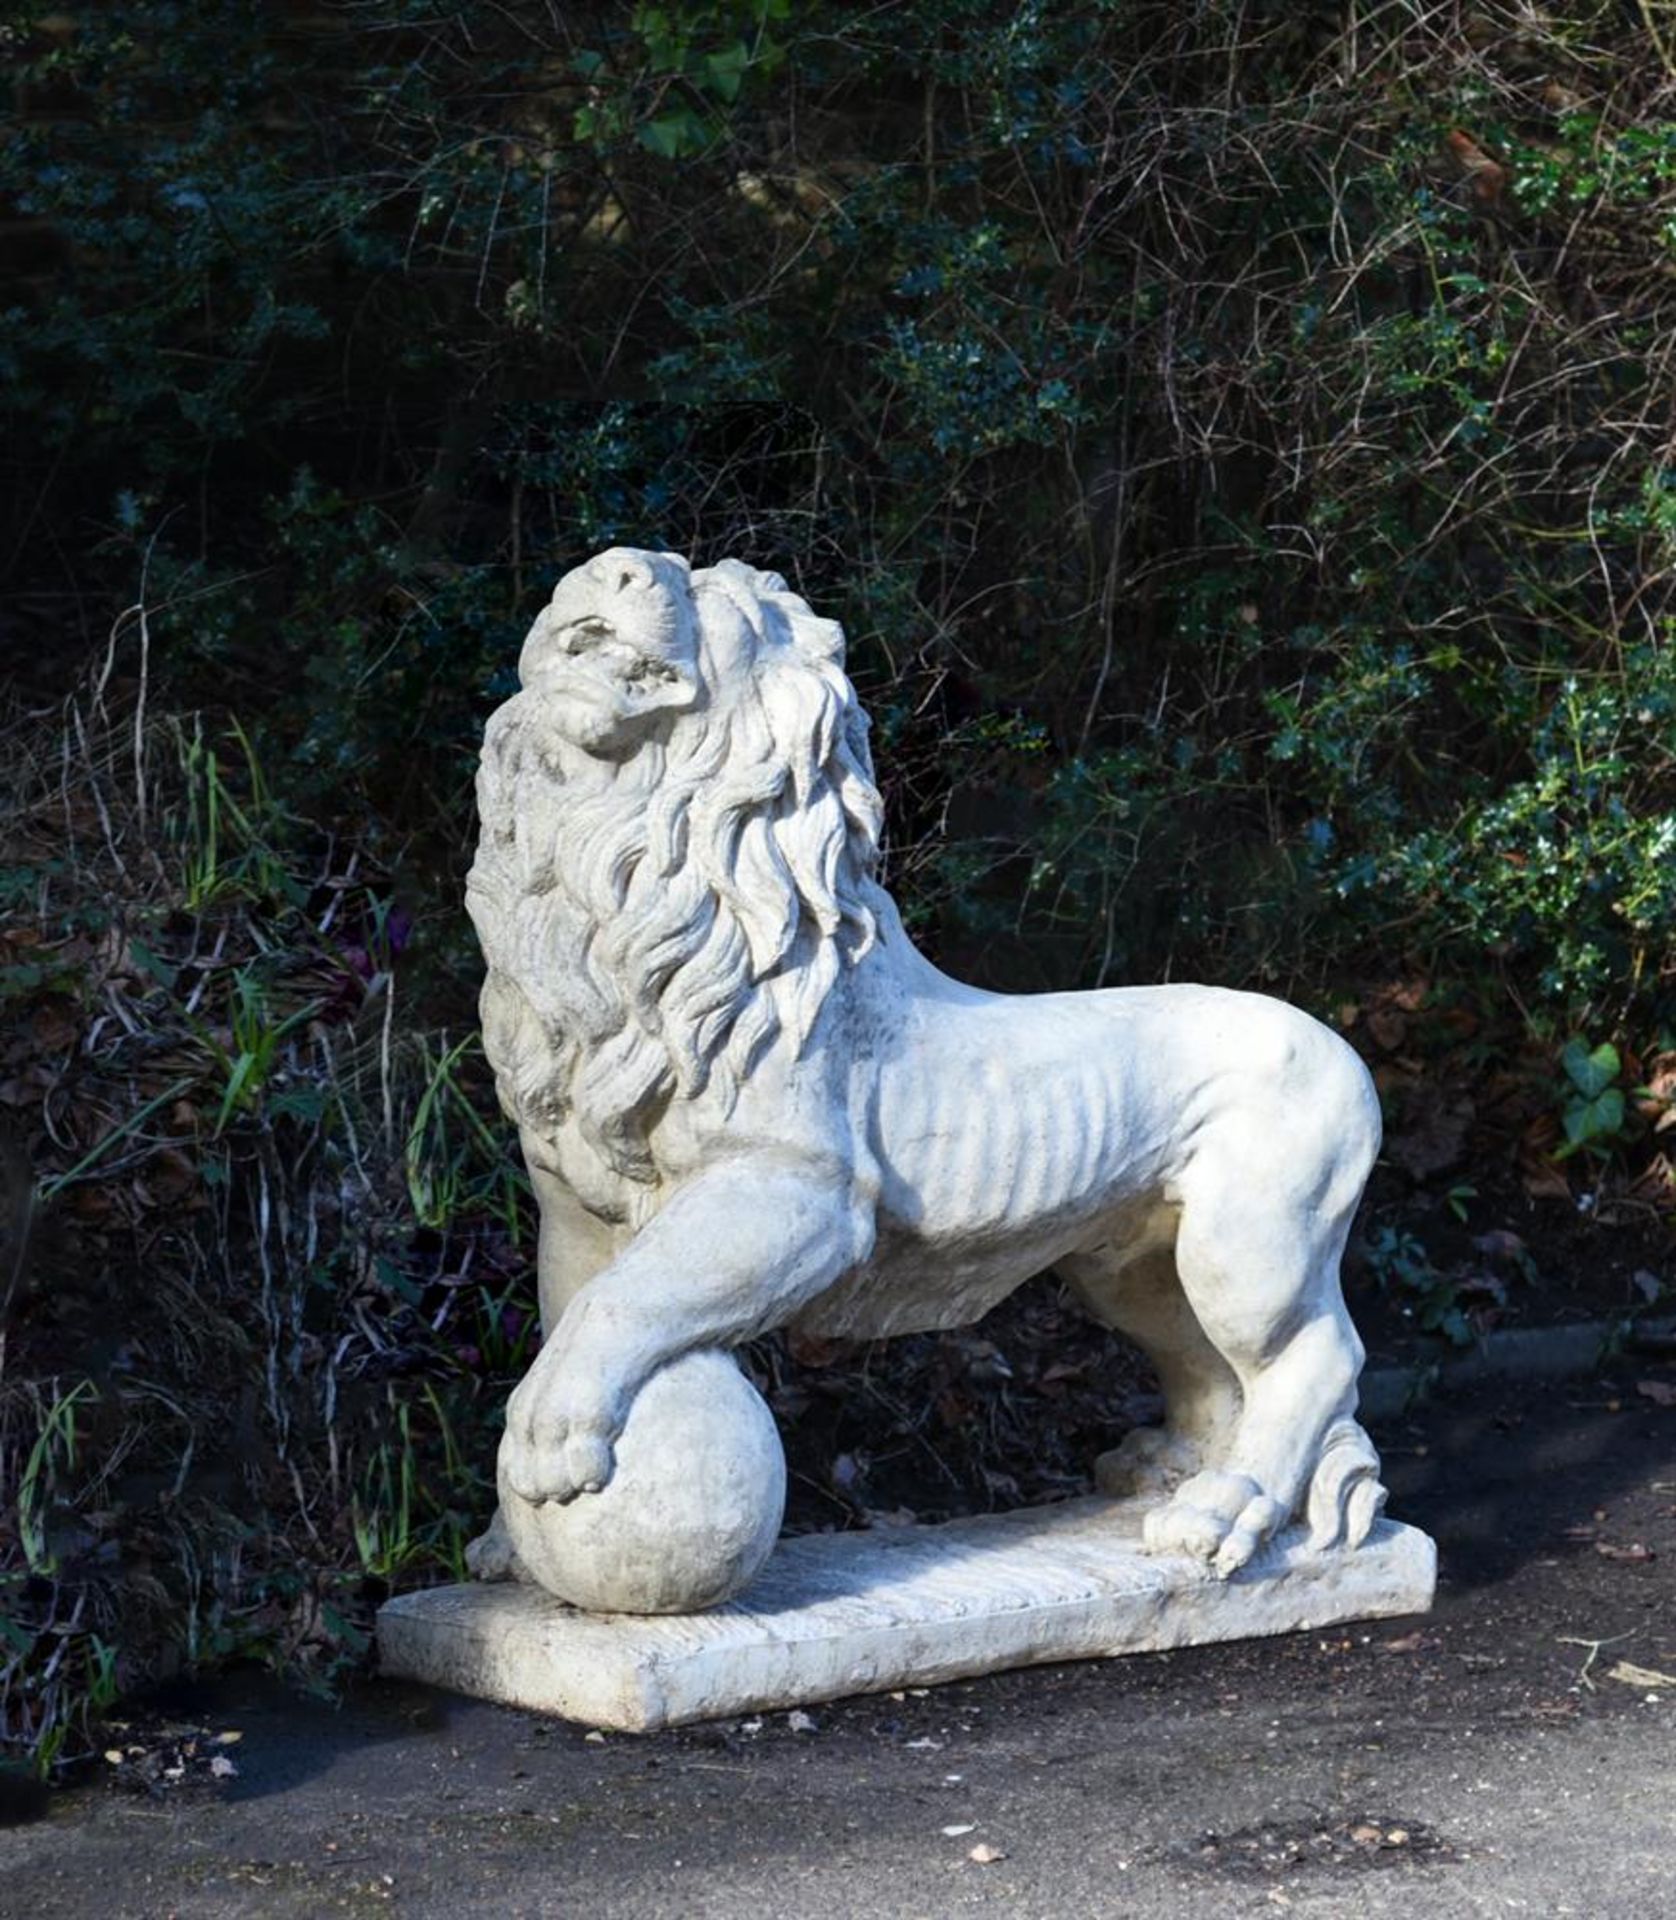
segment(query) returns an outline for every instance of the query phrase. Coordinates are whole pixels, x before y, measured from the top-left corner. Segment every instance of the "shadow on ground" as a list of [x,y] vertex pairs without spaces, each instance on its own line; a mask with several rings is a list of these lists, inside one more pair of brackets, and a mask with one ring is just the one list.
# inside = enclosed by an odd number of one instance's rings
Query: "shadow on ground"
[[1437,1610],[1428,1617],[1024,1673],[811,1709],[811,1731],[781,1715],[660,1735],[587,1737],[580,1728],[392,1684],[366,1683],[338,1708],[293,1699],[255,1675],[235,1675],[174,1703],[204,1725],[238,1732],[236,1778],[181,1794],[124,1795],[109,1784],[61,1795],[47,1820],[0,1834],[0,1882],[19,1912],[80,1915],[95,1884],[101,1915],[279,1915],[398,1910],[417,1914],[844,1915],[1115,1913],[1167,1917],[1293,1911],[1413,1920],[1518,1911],[1640,1917],[1676,1901],[1667,1819],[1676,1790],[1670,1719],[1676,1712],[1676,1621],[1668,1570],[1676,1556],[1676,1409],[1638,1391],[1676,1389],[1676,1369],[1639,1362],[1582,1382],[1503,1387],[1418,1410],[1382,1429],[1395,1513],[1437,1534],[1443,1573]]

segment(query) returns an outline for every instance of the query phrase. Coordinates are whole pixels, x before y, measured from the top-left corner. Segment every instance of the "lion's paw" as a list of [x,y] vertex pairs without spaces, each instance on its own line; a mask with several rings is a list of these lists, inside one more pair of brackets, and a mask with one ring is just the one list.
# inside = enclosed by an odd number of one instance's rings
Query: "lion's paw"
[[544,1431],[541,1439],[532,1444],[509,1430],[502,1444],[501,1467],[508,1485],[516,1496],[535,1504],[549,1499],[565,1505],[580,1495],[598,1493],[611,1481],[615,1464],[612,1443],[602,1432],[571,1428]]
[[1113,1497],[1166,1493],[1200,1469],[1200,1450],[1194,1442],[1164,1426],[1132,1429],[1116,1447],[1100,1455],[1094,1463],[1094,1481],[1099,1491]]
[[465,1547],[465,1561],[468,1572],[476,1580],[487,1582],[527,1580],[529,1576],[514,1547],[502,1513],[498,1507],[488,1529]]
[[1182,1554],[1208,1562],[1218,1578],[1225,1578],[1244,1566],[1287,1520],[1286,1510],[1244,1474],[1212,1470],[1198,1473],[1181,1485],[1172,1499],[1146,1516],[1143,1532],[1144,1549],[1154,1554]]
[[519,1498],[533,1502],[549,1500],[567,1503],[583,1493],[598,1493],[609,1483],[615,1467],[613,1444],[623,1422],[598,1376],[585,1371],[560,1346],[546,1346],[510,1398],[500,1463],[507,1484]]

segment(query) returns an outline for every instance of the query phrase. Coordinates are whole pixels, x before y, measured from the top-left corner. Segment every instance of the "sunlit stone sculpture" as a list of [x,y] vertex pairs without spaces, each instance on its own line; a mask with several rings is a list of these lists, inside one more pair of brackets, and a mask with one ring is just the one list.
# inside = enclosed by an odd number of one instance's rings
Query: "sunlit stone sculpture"
[[[522,649],[522,689],[490,719],[478,784],[482,834],[466,897],[489,967],[481,1001],[485,1045],[539,1198],[543,1346],[510,1401],[499,1466],[502,1515],[475,1553],[479,1573],[520,1573],[560,1600],[602,1613],[687,1613],[725,1601],[758,1575],[780,1521],[785,1472],[771,1420],[726,1351],[775,1327],[859,1338],[969,1325],[1036,1272],[1055,1267],[1092,1314],[1146,1349],[1165,1389],[1165,1425],[1129,1435],[1098,1464],[1104,1503],[1072,1503],[1058,1575],[1040,1517],[994,1536],[1015,1623],[923,1668],[931,1677],[993,1663],[1278,1628],[1427,1603],[1431,1543],[1384,1521],[1376,1452],[1354,1417],[1362,1351],[1339,1290],[1339,1256],[1379,1141],[1379,1107],[1366,1070],[1340,1038],[1283,1002],[1198,985],[1004,997],[949,980],[916,951],[877,876],[881,819],[863,713],[844,671],[844,636],[775,576],[732,560],[698,571],[675,555],[614,548],[563,578]],[[412,1653],[413,1614],[388,1626],[395,1665],[567,1712],[577,1695],[506,1677],[509,1613],[467,1662],[439,1669]],[[1066,1612],[1105,1547],[1123,1557],[1115,1583],[1150,1628],[1100,1621],[1066,1641]],[[971,1625],[971,1592],[939,1589],[930,1527],[890,1564],[930,1583],[908,1604]],[[797,1612],[794,1564],[832,1595],[839,1543],[789,1543],[773,1557],[775,1606]],[[591,1711],[635,1725],[717,1709],[713,1674],[690,1700]],[[1018,1625],[1018,1568],[1041,1565],[1061,1626]],[[835,1661],[820,1688],[903,1683],[883,1653]],[[1296,1584],[1242,1608],[1258,1562]],[[477,1600],[458,1589],[454,1623],[534,1602]],[[744,1701],[797,1698],[784,1663]],[[1179,1616],[1159,1625],[1159,1606],[1180,1588]]]

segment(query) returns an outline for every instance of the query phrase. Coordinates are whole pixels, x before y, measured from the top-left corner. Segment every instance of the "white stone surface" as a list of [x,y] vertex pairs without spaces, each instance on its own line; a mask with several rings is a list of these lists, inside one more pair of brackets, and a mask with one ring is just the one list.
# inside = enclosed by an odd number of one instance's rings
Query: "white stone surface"
[[969,1676],[1018,1665],[1111,1655],[1324,1626],[1337,1621],[1423,1610],[1432,1602],[1436,1551],[1418,1530],[1380,1521],[1357,1550],[1310,1551],[1300,1530],[1290,1530],[1231,1578],[1218,1580],[1199,1560],[1150,1554],[1141,1547],[1142,1503],[1091,1499],[947,1525],[786,1540],[742,1599],[707,1613],[672,1619],[579,1614],[526,1584],[452,1586],[403,1596],[381,1609],[378,1632],[382,1671],[603,1728],[640,1731]]
[[653,1376],[638,1393],[616,1448],[615,1473],[602,1491],[567,1503],[526,1501],[502,1481],[499,1508],[525,1577],[575,1607],[648,1614],[693,1611],[742,1591],[762,1568],[774,1547],[785,1511],[786,1465],[772,1414],[729,1355],[707,1348],[684,1355]]
[[[1021,997],[981,992],[944,976],[916,951],[877,876],[881,817],[862,712],[843,668],[843,635],[775,577],[732,560],[698,571],[677,556],[614,548],[562,579],[523,647],[520,692],[490,719],[478,781],[482,834],[466,897],[485,952],[484,1039],[504,1108],[517,1123],[542,1215],[538,1266],[546,1342],[510,1399],[501,1475],[518,1500],[559,1505],[601,1500],[630,1411],[646,1382],[680,1356],[790,1325],[814,1334],[865,1337],[970,1324],[1032,1275],[1053,1265],[1092,1311],[1149,1351],[1165,1388],[1166,1426],[1104,1457],[1101,1487],[1164,1493],[1147,1517],[1144,1547],[1233,1574],[1306,1510],[1317,1545],[1364,1540],[1382,1502],[1376,1454],[1353,1418],[1362,1352],[1340,1295],[1338,1258],[1379,1140],[1379,1107],[1366,1070],[1338,1036],[1280,1001],[1193,985]],[[715,1596],[705,1555],[654,1543],[664,1563],[622,1582],[601,1567],[592,1590],[627,1604],[643,1585],[697,1607]],[[484,1572],[508,1566],[502,1526],[476,1556]]]

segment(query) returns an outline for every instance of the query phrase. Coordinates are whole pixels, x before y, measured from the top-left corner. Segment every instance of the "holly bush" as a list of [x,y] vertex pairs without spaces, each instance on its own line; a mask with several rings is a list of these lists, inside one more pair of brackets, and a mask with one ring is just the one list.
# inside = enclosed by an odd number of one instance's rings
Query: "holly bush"
[[108,610],[144,592],[156,673],[248,716],[299,801],[372,819],[429,880],[459,864],[475,730],[549,581],[592,548],[620,540],[777,565],[849,628],[855,672],[879,718],[897,881],[923,934],[954,961],[1000,983],[1061,986],[1190,972],[1313,993],[1397,954],[1517,1000],[1538,1028],[1663,1019],[1673,950],[1672,354],[1676,336],[1676,69],[1652,11],[1590,3],[1551,17],[1507,4],[1350,10],[1262,1],[1093,0],[1082,6],[931,0],[865,10],[803,0],[440,9],[419,0],[109,0],[97,7],[14,7],[4,28],[10,111],[0,161],[8,627],[40,653],[100,643]]

